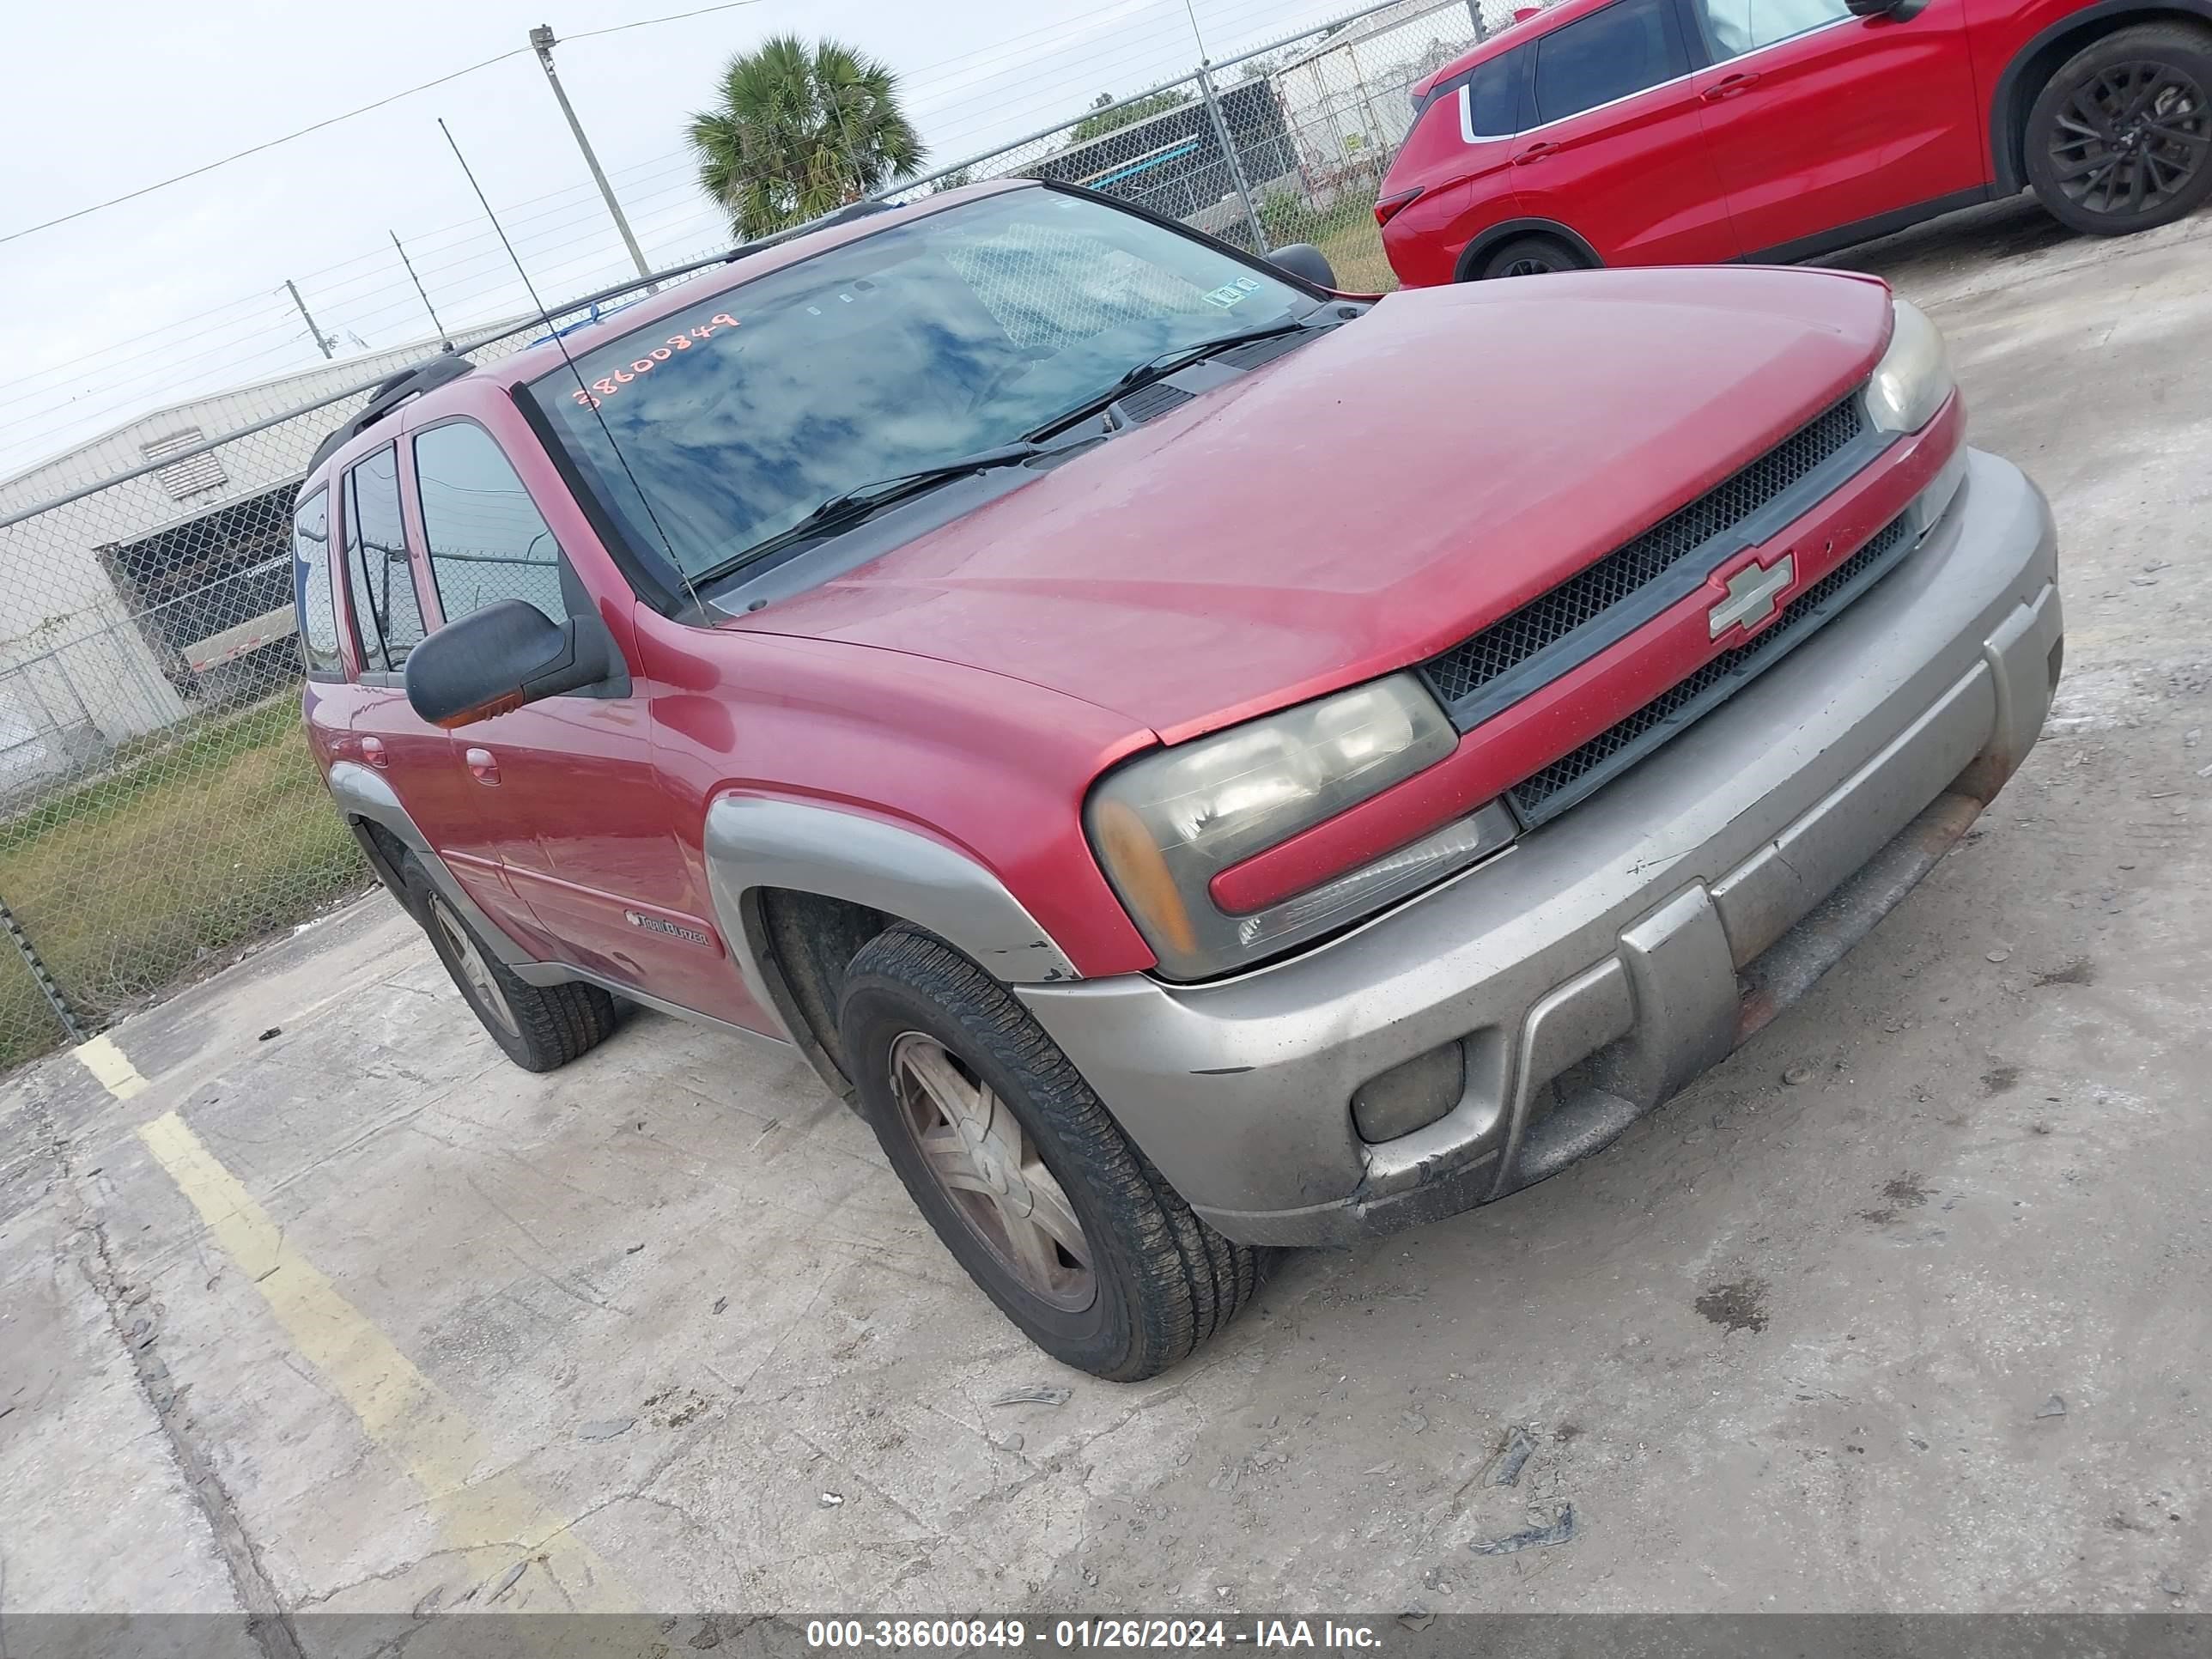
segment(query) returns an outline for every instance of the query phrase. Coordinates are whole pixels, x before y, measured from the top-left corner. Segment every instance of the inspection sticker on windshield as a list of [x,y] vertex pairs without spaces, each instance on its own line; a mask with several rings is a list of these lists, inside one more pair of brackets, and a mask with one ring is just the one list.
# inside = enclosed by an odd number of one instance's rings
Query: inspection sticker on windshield
[[1247,287],[1243,283],[1232,283],[1222,286],[1204,295],[1202,298],[1208,303],[1224,309],[1231,307],[1247,298],[1257,283]]

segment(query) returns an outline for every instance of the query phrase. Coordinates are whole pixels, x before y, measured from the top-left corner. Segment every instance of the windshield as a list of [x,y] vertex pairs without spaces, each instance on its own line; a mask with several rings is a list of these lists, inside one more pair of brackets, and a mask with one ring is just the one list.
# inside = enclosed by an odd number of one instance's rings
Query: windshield
[[838,492],[1010,442],[1105,394],[1125,373],[1157,355],[1311,311],[1312,296],[1220,249],[1097,202],[1042,188],[966,203],[731,288],[577,360],[586,391],[562,368],[531,387],[563,446],[635,550],[697,576],[776,535]]

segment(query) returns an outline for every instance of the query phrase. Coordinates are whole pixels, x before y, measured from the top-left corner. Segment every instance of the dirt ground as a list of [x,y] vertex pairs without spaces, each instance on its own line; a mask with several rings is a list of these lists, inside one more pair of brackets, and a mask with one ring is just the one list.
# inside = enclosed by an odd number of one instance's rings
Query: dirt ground
[[[1060,1371],[1005,1325],[919,1223],[865,1131],[795,1063],[646,1015],[577,1066],[542,1079],[513,1070],[477,1030],[420,937],[380,895],[0,1088],[0,1612],[614,1607],[696,1609],[2191,1610],[2212,1608],[2212,1139],[2206,1131],[2212,790],[2211,216],[2121,244],[2079,241],[2018,203],[1919,231],[1854,256],[1929,307],[1950,335],[1979,445],[2017,459],[2051,495],[2061,529],[2069,672],[2044,742],[1969,840],[1807,1001],[1602,1155],[1501,1205],[1358,1249],[1289,1256],[1241,1324],[1177,1373],[1127,1389]],[[1572,1505],[1571,1540],[1494,1558],[1468,1548]],[[1516,1425],[1534,1449],[1516,1487],[1481,1479]],[[1002,1392],[1042,1383],[1071,1390],[1061,1404],[994,1405]]]

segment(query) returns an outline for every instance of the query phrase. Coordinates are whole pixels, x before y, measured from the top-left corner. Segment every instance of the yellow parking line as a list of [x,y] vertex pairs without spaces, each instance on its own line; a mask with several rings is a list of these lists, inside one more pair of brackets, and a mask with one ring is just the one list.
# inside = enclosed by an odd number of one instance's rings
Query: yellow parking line
[[[549,1573],[569,1604],[580,1610],[617,1611],[635,1607],[611,1568],[572,1534],[521,1480],[506,1473],[492,1473],[494,1451],[451,1401],[286,1238],[283,1230],[173,1110],[141,1127],[138,1135],[193,1206],[210,1231],[254,1285],[297,1349],[354,1411],[369,1438],[395,1460],[421,1488],[447,1545],[459,1550],[506,1550],[530,1563],[516,1589],[526,1590],[535,1571]],[[514,1609],[522,1598],[511,1590],[500,1597],[502,1609]]]
[[107,1035],[99,1035],[77,1046],[72,1053],[117,1100],[128,1100],[146,1088],[147,1081]]

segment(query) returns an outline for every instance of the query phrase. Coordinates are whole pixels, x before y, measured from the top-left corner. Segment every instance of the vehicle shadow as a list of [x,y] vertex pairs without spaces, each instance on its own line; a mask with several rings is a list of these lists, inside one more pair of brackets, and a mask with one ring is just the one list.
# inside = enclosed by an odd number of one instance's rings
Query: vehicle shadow
[[2038,253],[2068,242],[2094,243],[2100,239],[2080,236],[2055,221],[2032,196],[2025,193],[1940,218],[1880,239],[1846,248],[1817,263],[1830,268],[1891,276],[1909,269],[1968,261],[2008,260]]

